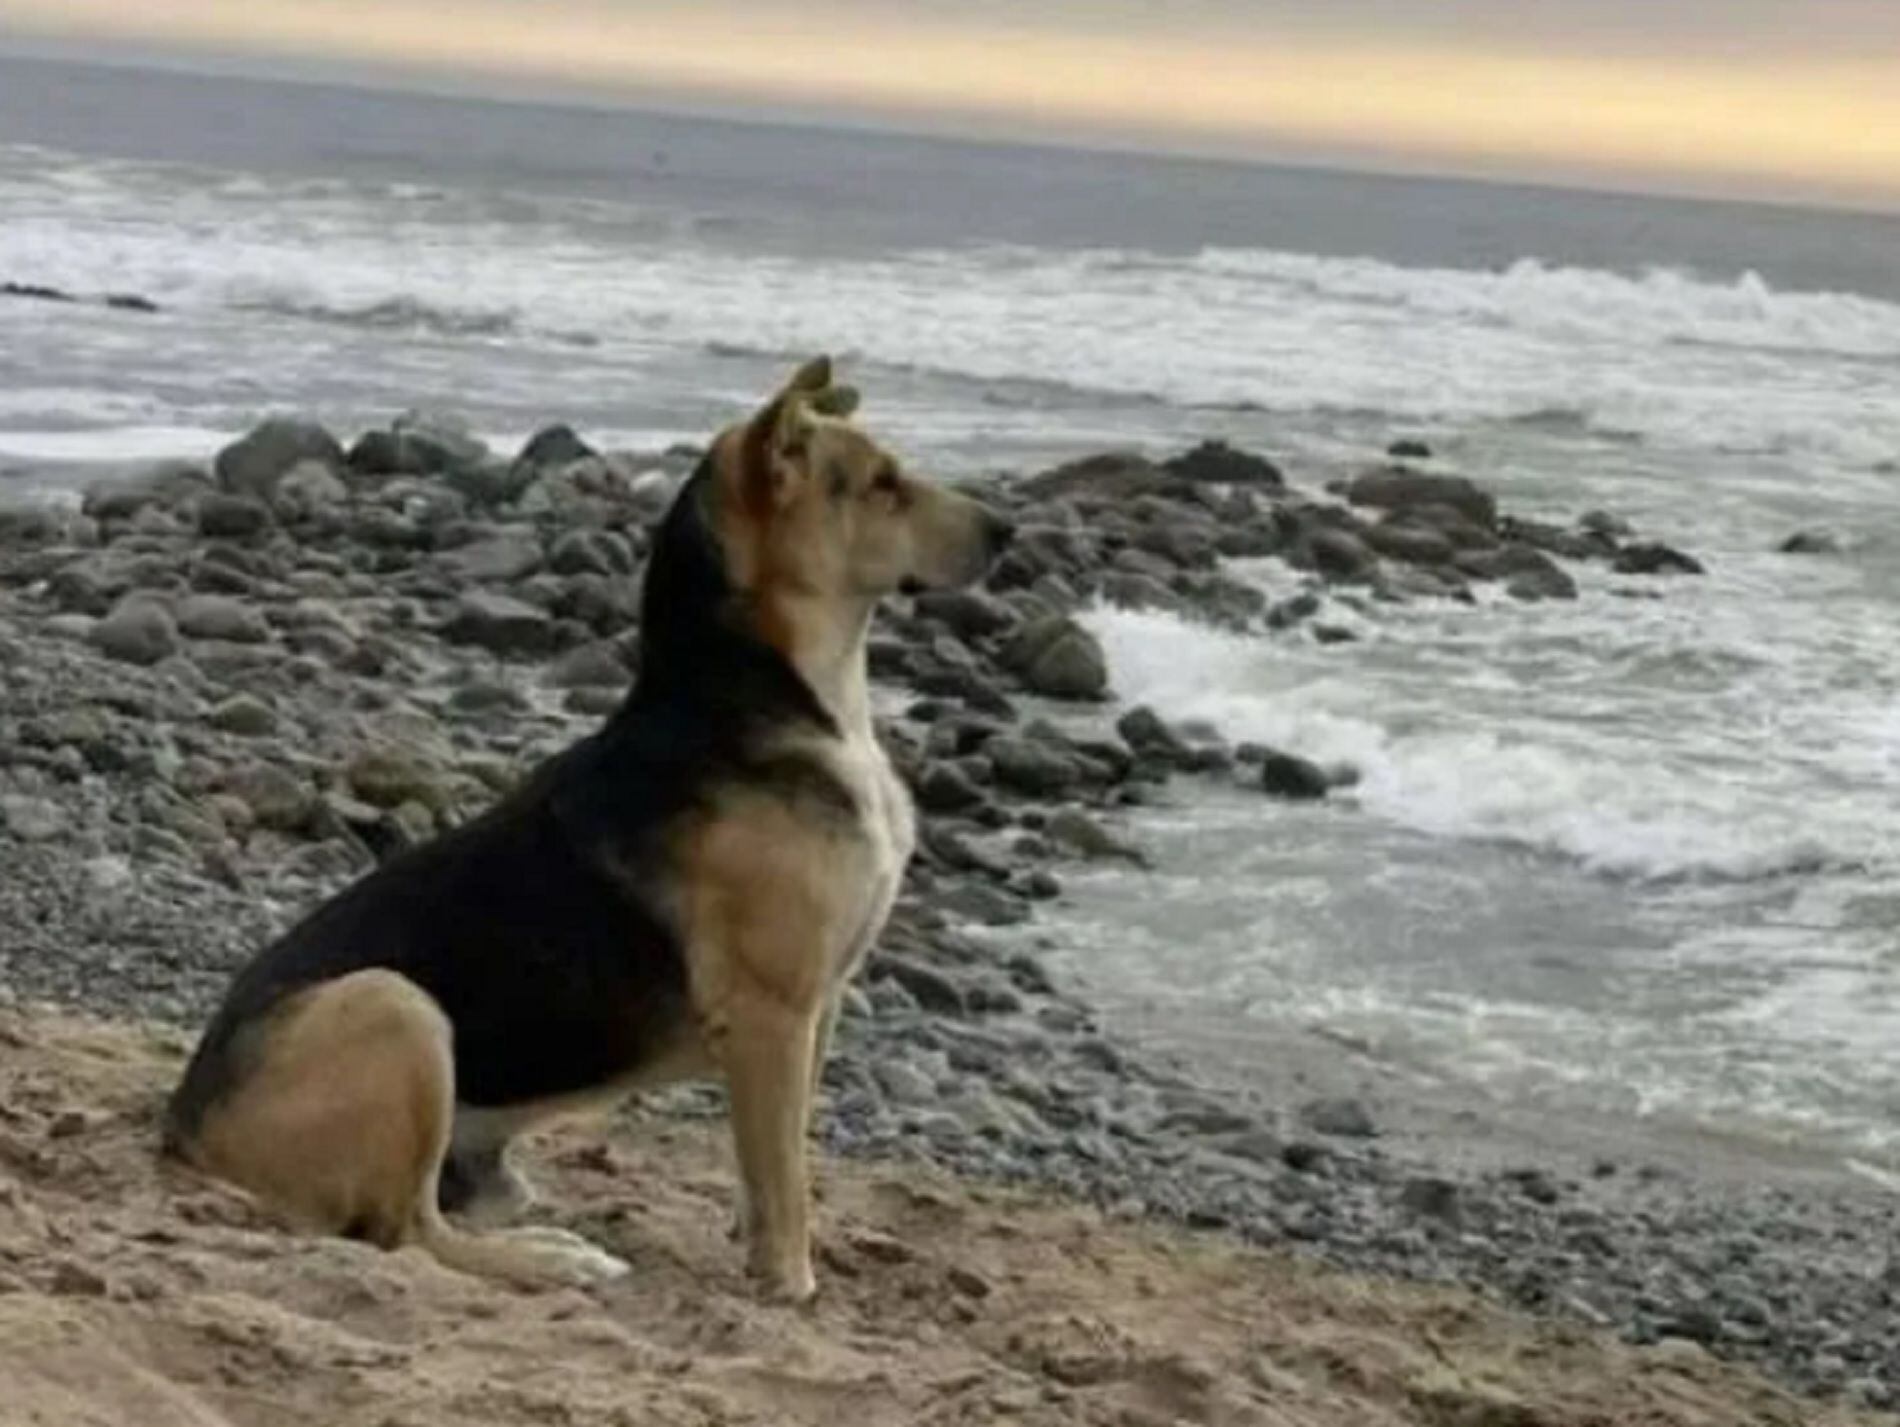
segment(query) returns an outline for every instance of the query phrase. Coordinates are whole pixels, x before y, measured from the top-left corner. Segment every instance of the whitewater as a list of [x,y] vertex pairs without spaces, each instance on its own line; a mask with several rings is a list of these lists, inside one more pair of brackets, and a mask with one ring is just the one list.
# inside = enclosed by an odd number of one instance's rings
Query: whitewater
[[[1352,642],[1229,633],[1111,607],[1089,611],[1121,699],[1353,770],[1336,805],[1293,813],[1236,791],[1152,811],[1136,827],[1159,863],[1153,878],[1089,871],[1044,922],[1100,997],[1135,1014],[1164,1010],[1210,1053],[1245,1061],[1249,1040],[1317,1027],[1496,1094],[1739,1132],[1900,1167],[1900,270],[1867,255],[1900,251],[1900,224],[1509,191],[1480,194],[1488,220],[1454,239],[1435,228],[1448,189],[1091,156],[1048,159],[1031,194],[1010,152],[854,135],[838,191],[758,181],[799,135],[630,117],[621,159],[540,151],[504,106],[376,99],[353,148],[321,137],[369,101],[310,92],[308,124],[268,137],[203,133],[162,155],[57,118],[58,94],[0,116],[0,280],[60,289],[78,301],[0,300],[0,495],[65,486],[159,457],[202,457],[269,410],[294,407],[347,431],[413,406],[459,410],[502,444],[557,418],[606,443],[655,450],[724,421],[793,355],[828,348],[848,361],[878,421],[923,462],[951,474],[1023,469],[1107,446],[1163,451],[1212,434],[1267,452],[1313,490],[1411,436],[1521,510],[1567,521],[1600,507],[1697,553],[1711,573],[1666,590],[1583,569],[1575,604],[1329,602],[1320,617]],[[1840,554],[1799,559],[1776,548],[1800,529],[1833,531]],[[1238,571],[1283,596],[1294,578],[1277,565]],[[106,308],[122,292],[149,298],[155,314]]]

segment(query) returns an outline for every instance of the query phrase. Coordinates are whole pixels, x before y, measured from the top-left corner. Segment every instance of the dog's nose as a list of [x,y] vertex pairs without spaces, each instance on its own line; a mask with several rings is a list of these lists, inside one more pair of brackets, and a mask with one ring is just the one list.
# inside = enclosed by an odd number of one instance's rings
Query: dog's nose
[[989,547],[995,552],[999,552],[1008,546],[1016,532],[1016,525],[1012,520],[994,511],[985,511]]

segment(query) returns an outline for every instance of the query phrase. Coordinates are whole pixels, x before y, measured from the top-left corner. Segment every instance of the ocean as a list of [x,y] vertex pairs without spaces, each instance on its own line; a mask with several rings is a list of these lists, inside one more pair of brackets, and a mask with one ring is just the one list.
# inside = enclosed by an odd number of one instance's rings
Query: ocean
[[[161,456],[205,456],[270,410],[299,409],[349,433],[411,406],[461,411],[498,444],[559,418],[601,443],[645,449],[705,437],[800,355],[830,349],[867,391],[867,416],[922,465],[950,474],[1019,470],[1107,446],[1162,451],[1211,435],[1268,452],[1309,488],[1371,462],[1394,437],[1419,437],[1518,511],[1566,520],[1605,507],[1704,558],[1711,575],[1654,592],[1584,569],[1577,603],[1332,604],[1357,643],[1229,634],[1149,613],[1093,609],[1120,698],[1361,771],[1358,787],[1327,807],[1294,809],[1211,788],[1141,817],[1156,873],[1082,871],[1040,925],[1066,971],[1142,1032],[1239,1073],[1276,1039],[1321,1032],[1397,1067],[1543,1112],[1612,1115],[1900,1170],[1900,218],[978,143],[0,58],[0,281],[149,298],[159,311],[0,300],[0,491],[39,492]],[[1776,554],[1791,532],[1834,531],[1840,555]],[[1277,590],[1292,576],[1268,564],[1243,572]]]

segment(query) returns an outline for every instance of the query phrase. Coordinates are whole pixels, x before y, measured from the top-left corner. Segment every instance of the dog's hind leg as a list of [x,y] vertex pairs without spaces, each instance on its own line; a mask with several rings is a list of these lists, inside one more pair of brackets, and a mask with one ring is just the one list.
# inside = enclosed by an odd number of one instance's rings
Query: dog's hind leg
[[413,982],[387,970],[366,970],[326,982],[297,995],[253,1031],[244,1073],[210,1107],[185,1156],[201,1169],[237,1184],[310,1229],[362,1238],[389,1249],[413,1242],[448,1266],[528,1284],[595,1282],[625,1273],[626,1265],[583,1240],[553,1230],[469,1235],[445,1223],[436,1200],[455,1110],[451,1028],[439,1005]]
[[537,1198],[532,1186],[508,1158],[509,1147],[516,1134],[532,1119],[518,1112],[458,1105],[455,1110],[450,1145],[441,1170],[438,1203],[444,1212],[458,1215],[471,1222],[493,1224],[516,1218],[533,1206]]

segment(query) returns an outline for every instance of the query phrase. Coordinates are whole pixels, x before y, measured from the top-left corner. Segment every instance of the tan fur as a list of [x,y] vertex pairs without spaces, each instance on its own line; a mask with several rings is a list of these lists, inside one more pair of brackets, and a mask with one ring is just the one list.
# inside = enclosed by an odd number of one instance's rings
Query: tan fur
[[450,1028],[438,1005],[416,985],[395,973],[368,969],[315,987],[290,1000],[258,1034],[258,1063],[238,1091],[214,1110],[190,1149],[196,1167],[246,1189],[302,1227],[315,1232],[351,1233],[390,1248],[414,1242],[448,1265],[529,1284],[590,1282],[617,1276],[626,1266],[582,1241],[549,1229],[481,1236],[449,1227],[437,1209],[437,1182],[454,1115]]

